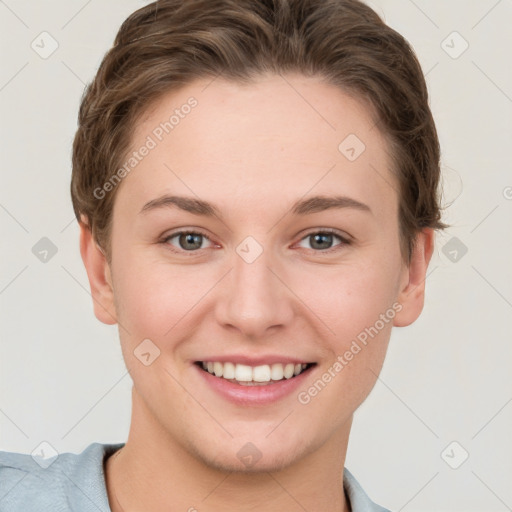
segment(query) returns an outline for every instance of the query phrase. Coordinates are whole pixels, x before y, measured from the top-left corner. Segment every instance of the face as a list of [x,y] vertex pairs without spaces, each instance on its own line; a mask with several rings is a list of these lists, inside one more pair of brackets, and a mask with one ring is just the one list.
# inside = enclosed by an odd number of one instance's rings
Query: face
[[[187,452],[211,467],[242,471],[268,471],[286,467],[347,434],[352,415],[371,390],[381,369],[392,326],[409,324],[421,311],[425,257],[415,271],[404,263],[400,254],[397,185],[391,172],[386,143],[368,109],[363,104],[317,78],[266,76],[247,86],[221,80],[199,81],[157,99],[134,127],[132,151],[139,151],[140,160],[121,181],[113,210],[112,259],[103,288],[96,284],[97,316],[106,323],[118,322],[124,359],[133,380],[134,422]],[[260,457],[253,468],[245,455]],[[290,378],[290,366],[303,372]],[[419,289],[411,294],[411,282]]]

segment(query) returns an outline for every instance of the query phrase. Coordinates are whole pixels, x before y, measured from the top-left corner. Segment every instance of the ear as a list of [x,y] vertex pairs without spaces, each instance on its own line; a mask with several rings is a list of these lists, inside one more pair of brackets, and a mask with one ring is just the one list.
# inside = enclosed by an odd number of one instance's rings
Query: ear
[[416,242],[411,256],[411,260],[408,266],[404,263],[404,268],[400,291],[397,301],[403,307],[395,316],[393,326],[402,327],[412,324],[420,315],[424,305],[425,280],[429,263],[433,253],[435,233],[432,228],[425,228],[416,235]]
[[104,254],[93,238],[91,231],[83,215],[80,224],[80,251],[83,262],[87,272],[93,301],[94,314],[98,320],[106,324],[112,325],[117,323],[117,317],[115,309],[114,296],[110,267]]

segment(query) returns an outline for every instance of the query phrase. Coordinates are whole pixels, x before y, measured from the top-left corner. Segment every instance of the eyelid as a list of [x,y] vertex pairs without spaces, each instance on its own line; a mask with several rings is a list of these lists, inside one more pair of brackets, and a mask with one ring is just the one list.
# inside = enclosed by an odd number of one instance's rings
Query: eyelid
[[214,244],[210,237],[206,232],[199,228],[181,228],[177,230],[166,234],[162,236],[161,242],[169,247],[171,251],[178,253],[183,254],[183,253],[191,255],[199,253],[202,249],[192,251],[188,251],[175,247],[171,244],[169,242],[170,239],[183,234],[197,234],[201,235],[206,239],[212,244]]
[[351,244],[353,240],[349,235],[339,231],[333,228],[315,228],[306,232],[300,239],[297,243],[301,242],[305,239],[314,234],[330,234],[335,236],[340,239],[341,243],[327,249],[321,250],[307,249],[313,252],[319,254],[326,254],[339,249],[340,248]]
[[[308,249],[316,253],[323,254],[338,250],[338,248],[348,245],[352,243],[352,239],[350,236],[332,228],[312,228],[302,235],[301,237],[295,245],[301,242],[305,239],[314,234],[331,234],[337,237],[342,242],[328,249],[320,250]],[[169,246],[171,251],[182,254],[185,253],[191,255],[199,253],[202,249],[192,251],[188,251],[175,247],[169,243],[170,239],[182,234],[199,234],[208,240],[211,244],[215,244],[206,232],[199,228],[181,228],[176,231],[174,231],[163,236],[161,242]]]
[[325,233],[332,234],[337,236],[341,239],[347,242],[347,243],[351,241],[353,239],[348,234],[333,228],[323,228],[319,227],[321,228],[313,228],[309,230],[302,236],[301,240],[308,236],[312,234]]

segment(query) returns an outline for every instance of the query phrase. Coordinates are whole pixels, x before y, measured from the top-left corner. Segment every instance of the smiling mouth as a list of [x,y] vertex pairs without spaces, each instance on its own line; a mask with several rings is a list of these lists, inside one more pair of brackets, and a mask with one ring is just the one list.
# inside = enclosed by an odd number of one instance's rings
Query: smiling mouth
[[226,362],[198,361],[194,363],[204,371],[216,377],[235,383],[246,386],[256,386],[269,385],[284,380],[289,380],[307,371],[317,363],[309,363],[297,364],[289,363],[285,364],[279,363],[268,365],[251,366]]

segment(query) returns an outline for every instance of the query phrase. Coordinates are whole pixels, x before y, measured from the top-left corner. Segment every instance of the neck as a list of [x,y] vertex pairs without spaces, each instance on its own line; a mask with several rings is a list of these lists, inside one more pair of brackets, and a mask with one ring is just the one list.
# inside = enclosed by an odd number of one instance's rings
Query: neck
[[142,413],[140,401],[134,400],[130,433],[125,446],[107,461],[105,470],[108,496],[112,512],[131,512],[136,510],[201,512],[222,510],[226,512],[242,512],[260,510],[271,512],[314,510],[323,510],[327,512],[350,512],[343,489],[343,470],[351,421],[347,422],[346,428],[330,438],[320,447],[281,470],[272,472],[263,471],[229,472],[204,463],[193,448],[185,446],[169,436],[146,410]]

